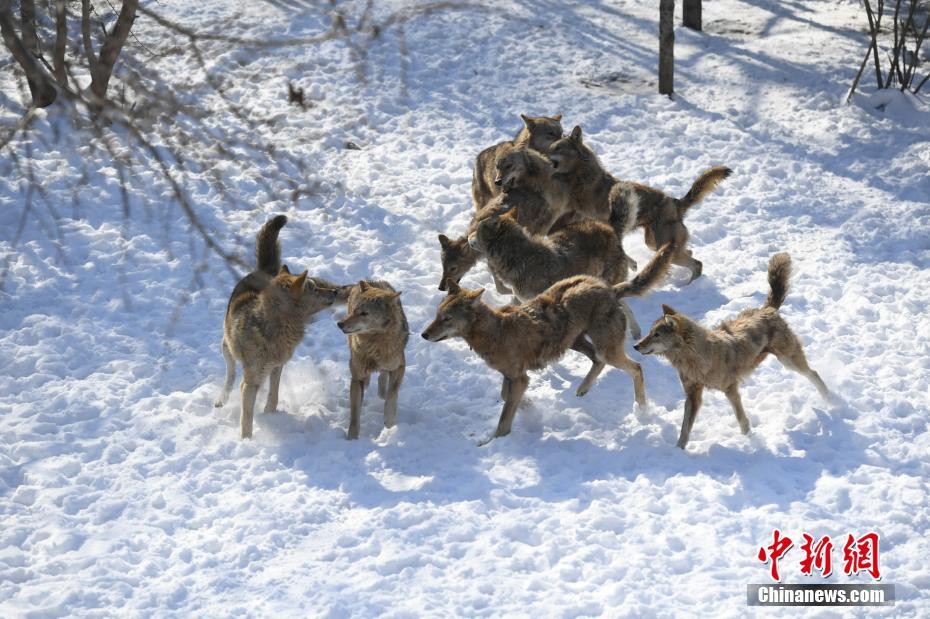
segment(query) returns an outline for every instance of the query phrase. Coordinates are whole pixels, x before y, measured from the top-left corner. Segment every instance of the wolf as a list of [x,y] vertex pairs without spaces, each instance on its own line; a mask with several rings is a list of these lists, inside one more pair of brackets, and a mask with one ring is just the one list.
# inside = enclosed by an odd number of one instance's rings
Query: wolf
[[266,414],[277,410],[279,387],[282,369],[303,337],[306,323],[318,312],[332,305],[337,299],[336,289],[318,287],[305,271],[298,275],[292,274],[286,265],[280,265],[280,249],[277,239],[279,231],[287,222],[286,216],[279,215],[265,224],[257,234],[256,249],[257,269],[237,283],[229,302],[225,316],[222,351],[226,366],[226,379],[221,392],[214,403],[219,408],[225,403],[234,383],[237,361],[243,366],[243,378],[241,383],[240,436],[244,439],[252,436],[255,399],[261,383],[269,377],[269,391],[265,408]]
[[[476,211],[471,219],[465,234],[453,239],[443,234],[438,234],[441,250],[442,275],[438,287],[440,291],[445,291],[446,282],[453,279],[457,284],[465,274],[471,270],[477,262],[479,256],[468,244],[468,236],[472,233],[479,222],[492,215],[499,214],[513,219],[531,232],[538,234],[547,232],[551,226],[550,209],[546,199],[539,190],[527,184],[516,185],[511,182],[504,192],[493,197],[480,209]],[[497,291],[502,294],[510,294],[509,290],[494,276]],[[545,161],[542,155],[526,149],[534,161],[540,160]]]
[[723,391],[731,405],[743,434],[749,434],[750,424],[742,405],[738,387],[770,353],[787,368],[798,372],[810,380],[825,399],[829,396],[829,391],[818,373],[808,365],[801,343],[778,312],[786,297],[791,268],[790,256],[786,253],[777,253],[770,260],[767,274],[770,291],[762,307],[744,310],[736,318],[725,321],[711,331],[668,306],[663,304],[663,316],[654,323],[646,337],[633,346],[642,354],[656,354],[664,356],[678,372],[686,398],[683,419],[677,446],[685,450],[702,398],[704,387]]
[[545,151],[551,143],[562,137],[561,114],[557,114],[551,117],[532,117],[521,114],[521,119],[524,125],[513,140],[499,143],[482,150],[476,158],[472,184],[472,194],[475,211],[479,210],[485,206],[489,200],[500,193],[500,186],[495,183],[495,165],[498,157],[511,148],[529,147],[539,151]]
[[624,349],[626,317],[619,304],[624,297],[642,295],[658,282],[667,271],[675,248],[670,243],[661,249],[638,275],[629,281],[611,286],[600,278],[582,275],[561,280],[527,303],[495,309],[480,301],[484,289],[467,290],[450,281],[448,295],[439,305],[435,320],[421,333],[424,339],[435,342],[459,336],[491,367],[503,375],[501,395],[504,404],[494,437],[509,435],[516,410],[529,383],[527,371],[544,368],[558,359],[579,340],[589,338],[595,357],[590,370],[576,391],[578,396],[585,395],[607,363],[625,371],[633,377],[635,400],[641,405],[646,403],[642,367],[627,357]]
[[691,271],[689,283],[702,274],[703,264],[694,258],[687,246],[689,234],[682,220],[689,208],[702,201],[718,184],[731,175],[732,170],[725,166],[717,166],[704,171],[694,182],[684,197],[676,199],[658,190],[641,184],[617,180],[605,170],[592,150],[583,142],[581,126],[575,126],[570,134],[550,145],[548,156],[556,170],[557,177],[563,177],[568,185],[568,209],[588,217],[604,221],[613,217],[626,222],[626,230],[643,227],[646,246],[653,250],[671,241],[679,248],[672,263],[687,268]]
[[[622,245],[623,227],[615,221],[613,226],[590,219],[586,219],[568,224],[548,237],[532,235],[513,219],[496,214],[482,219],[468,238],[469,245],[486,260],[490,269],[502,283],[510,288],[519,300],[525,302],[538,295],[558,281],[574,275],[591,275],[603,279],[609,284],[615,284],[627,279],[629,262]],[[625,301],[620,300],[621,307],[625,313],[631,334],[637,340],[640,336],[640,328]]]
[[350,420],[347,439],[357,439],[359,435],[361,408],[365,391],[373,372],[379,371],[378,394],[384,401],[384,426],[390,428],[396,424],[397,402],[398,393],[405,373],[405,348],[409,334],[408,324],[400,299],[400,293],[384,281],[361,280],[353,287],[348,298],[347,315],[336,324],[348,337],[350,352]]

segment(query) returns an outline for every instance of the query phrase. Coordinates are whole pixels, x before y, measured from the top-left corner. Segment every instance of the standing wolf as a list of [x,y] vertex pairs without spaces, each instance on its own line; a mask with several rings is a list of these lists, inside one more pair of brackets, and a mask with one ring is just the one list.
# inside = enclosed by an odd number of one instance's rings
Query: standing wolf
[[598,277],[576,276],[558,282],[530,301],[521,305],[494,309],[481,301],[482,290],[467,290],[450,281],[448,295],[439,305],[435,319],[421,335],[429,341],[438,342],[451,337],[460,337],[491,367],[503,375],[501,394],[504,404],[494,437],[509,435],[515,413],[529,382],[527,371],[545,368],[580,340],[589,337],[595,356],[590,370],[576,392],[579,397],[585,395],[608,363],[632,375],[636,402],[643,405],[646,401],[642,368],[627,357],[624,349],[626,319],[618,301],[625,297],[641,295],[650,289],[667,271],[674,248],[670,243],[659,250],[647,266],[631,281],[611,286]]
[[500,186],[496,181],[496,164],[498,157],[513,147],[519,148],[528,147],[543,152],[555,141],[562,137],[561,114],[557,114],[551,117],[531,117],[521,114],[524,125],[513,140],[499,143],[487,148],[480,152],[476,159],[472,184],[472,195],[475,210],[479,210],[485,206],[489,200],[501,192]]
[[698,203],[732,172],[729,167],[719,166],[708,169],[696,179],[684,197],[676,199],[660,191],[641,184],[617,180],[603,168],[593,151],[583,143],[581,126],[575,126],[570,135],[555,142],[549,148],[549,158],[556,169],[556,174],[565,178],[568,185],[570,210],[586,216],[603,221],[615,217],[626,222],[625,229],[629,231],[637,227],[643,227],[646,245],[654,250],[668,242],[674,242],[679,249],[672,263],[687,268],[692,272],[689,283],[702,274],[702,263],[692,257],[692,251],[686,247],[690,235],[682,220],[688,209]]
[[780,253],[772,257],[768,266],[769,295],[761,308],[744,310],[734,319],[722,322],[717,328],[710,330],[663,304],[664,316],[655,322],[648,335],[633,347],[643,354],[657,354],[665,356],[678,372],[686,397],[683,420],[677,447],[685,449],[706,387],[723,391],[732,406],[743,434],[749,434],[750,424],[742,405],[738,389],[739,385],[769,354],[773,354],[784,366],[800,373],[813,383],[823,397],[829,396],[828,389],[817,372],[809,367],[801,343],[778,312],[787,294],[791,266],[788,254]]
[[269,391],[265,409],[266,414],[277,409],[279,387],[282,369],[303,337],[305,325],[315,313],[333,304],[337,297],[336,289],[318,287],[306,272],[299,275],[292,275],[287,267],[280,264],[280,249],[277,239],[279,231],[288,220],[281,214],[265,224],[258,233],[256,245],[257,269],[238,282],[230,299],[225,316],[222,350],[226,365],[226,379],[222,390],[215,403],[218,408],[224,404],[233,386],[237,360],[243,367],[240,419],[241,438],[250,438],[252,434],[255,401],[258,389],[265,378],[269,377]]
[[336,324],[348,337],[350,352],[350,422],[346,438],[355,439],[359,437],[361,408],[365,391],[373,372],[379,371],[378,394],[384,401],[384,425],[389,428],[395,426],[398,394],[405,372],[405,347],[408,340],[409,328],[399,297],[401,293],[396,291],[387,282],[362,280],[352,288],[348,299],[347,316]]

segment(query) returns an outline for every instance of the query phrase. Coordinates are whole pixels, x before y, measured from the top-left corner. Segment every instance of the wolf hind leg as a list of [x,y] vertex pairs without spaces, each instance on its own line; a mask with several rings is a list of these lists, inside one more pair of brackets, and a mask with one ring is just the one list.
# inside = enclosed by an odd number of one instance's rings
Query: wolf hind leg
[[702,275],[703,266],[702,262],[693,258],[692,253],[690,249],[682,248],[678,252],[672,259],[673,264],[687,268],[691,271],[691,276],[688,282],[689,284]]
[[283,365],[272,369],[269,376],[269,390],[264,411],[266,413],[272,413],[276,411],[278,406],[279,390],[281,376],[283,368]]
[[806,377],[817,389],[821,396],[825,399],[829,397],[830,393],[824,382],[818,373],[809,366],[801,344],[796,335],[789,333],[787,339],[789,340],[783,350],[772,350],[776,357],[785,367],[798,373]]
[[261,380],[254,377],[246,373],[243,378],[240,388],[241,398],[240,421],[240,435],[242,439],[251,438],[252,436],[254,415],[254,407],[257,394]]
[[234,384],[236,372],[236,361],[224,337],[221,344],[222,352],[226,366],[226,373],[224,385],[220,393],[214,402],[214,406],[218,408],[223,406],[228,399]]

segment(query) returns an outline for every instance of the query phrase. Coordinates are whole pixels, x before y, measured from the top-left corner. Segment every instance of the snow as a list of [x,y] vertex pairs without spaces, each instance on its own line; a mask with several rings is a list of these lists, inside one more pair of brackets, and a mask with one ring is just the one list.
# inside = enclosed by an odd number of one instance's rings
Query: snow
[[[274,122],[259,129],[266,139],[306,158],[318,191],[295,202],[272,200],[259,183],[261,166],[229,187],[251,207],[231,210],[200,181],[191,199],[230,251],[249,255],[257,227],[276,212],[291,217],[281,236],[286,263],[338,281],[383,278],[402,291],[412,336],[396,429],[383,430],[380,402],[371,391],[364,407],[360,440],[348,443],[348,348],[329,312],[316,321],[283,375],[280,413],[256,416],[254,441],[238,440],[238,395],[220,410],[211,406],[222,380],[221,323],[234,278],[215,256],[202,274],[194,270],[202,258],[167,190],[141,169],[131,219],[123,223],[118,185],[110,161],[86,161],[90,176],[75,205],[67,183],[80,173],[82,150],[35,149],[34,156],[58,209],[61,238],[47,233],[52,216],[37,210],[15,247],[25,179],[0,177],[0,254],[8,264],[0,332],[0,616],[657,616],[746,614],[745,585],[769,578],[755,554],[777,527],[790,536],[880,532],[883,582],[896,584],[898,604],[875,613],[925,617],[930,596],[930,457],[930,322],[925,315],[930,278],[930,110],[922,99],[867,90],[843,104],[865,44],[862,10],[854,3],[719,0],[704,5],[705,33],[676,28],[676,99],[654,95],[656,10],[653,2],[506,3],[430,14],[387,29],[376,39],[252,51],[211,48],[210,63],[229,85],[228,96]],[[471,164],[479,149],[516,133],[519,113],[564,114],[564,127],[582,124],[588,142],[611,172],[682,195],[702,168],[729,164],[735,174],[687,217],[695,256],[704,261],[704,276],[687,287],[683,269],[631,307],[644,328],[666,303],[709,325],[763,301],[767,257],[788,250],[796,268],[783,314],[804,342],[809,359],[837,396],[827,405],[803,378],[767,360],[741,390],[753,432],[742,437],[723,394],[708,393],[686,453],[674,448],[684,400],[675,373],[663,360],[630,354],[643,364],[650,407],[636,411],[628,375],[607,371],[583,400],[573,395],[587,363],[574,353],[534,376],[511,436],[476,447],[497,423],[500,381],[461,341],[432,344],[417,337],[441,301],[438,232],[459,233],[469,221]],[[253,37],[314,35],[328,24],[308,3],[204,1],[191,6],[160,3],[155,8],[194,27]],[[486,269],[480,265],[462,282],[500,304]],[[304,86],[314,107],[302,112],[286,105],[286,80]],[[34,119],[33,129],[50,135],[63,123],[54,107]],[[797,544],[781,567],[787,582],[801,582]],[[626,249],[643,265],[650,255],[638,233],[626,237]],[[9,125],[23,112],[17,99],[5,94],[0,119]],[[158,36],[154,26],[139,18],[138,36]],[[17,92],[5,66],[0,92]],[[838,572],[826,582],[870,582]],[[162,60],[162,70],[187,67],[176,57]],[[375,22],[394,8],[379,4]]]

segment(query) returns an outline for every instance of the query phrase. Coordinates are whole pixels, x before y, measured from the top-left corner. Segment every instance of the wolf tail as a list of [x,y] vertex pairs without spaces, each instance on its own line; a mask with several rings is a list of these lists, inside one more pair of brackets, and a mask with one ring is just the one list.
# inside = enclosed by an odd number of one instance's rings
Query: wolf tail
[[618,299],[629,296],[640,296],[645,293],[661,280],[669,270],[672,258],[677,248],[674,243],[670,242],[662,246],[645,266],[633,279],[614,285],[613,288]]
[[788,292],[788,282],[791,272],[791,263],[790,256],[786,253],[782,252],[771,257],[768,267],[768,280],[770,291],[763,306],[778,309],[783,303]]
[[258,233],[256,241],[256,255],[257,269],[265,272],[272,276],[276,276],[281,266],[280,245],[278,241],[278,235],[281,228],[287,223],[288,219],[285,215],[278,215],[264,224]]
[[677,201],[679,215],[683,217],[686,211],[692,206],[703,200],[706,195],[715,189],[718,184],[731,175],[732,170],[725,166],[715,166],[705,171],[695,180],[687,194]]

